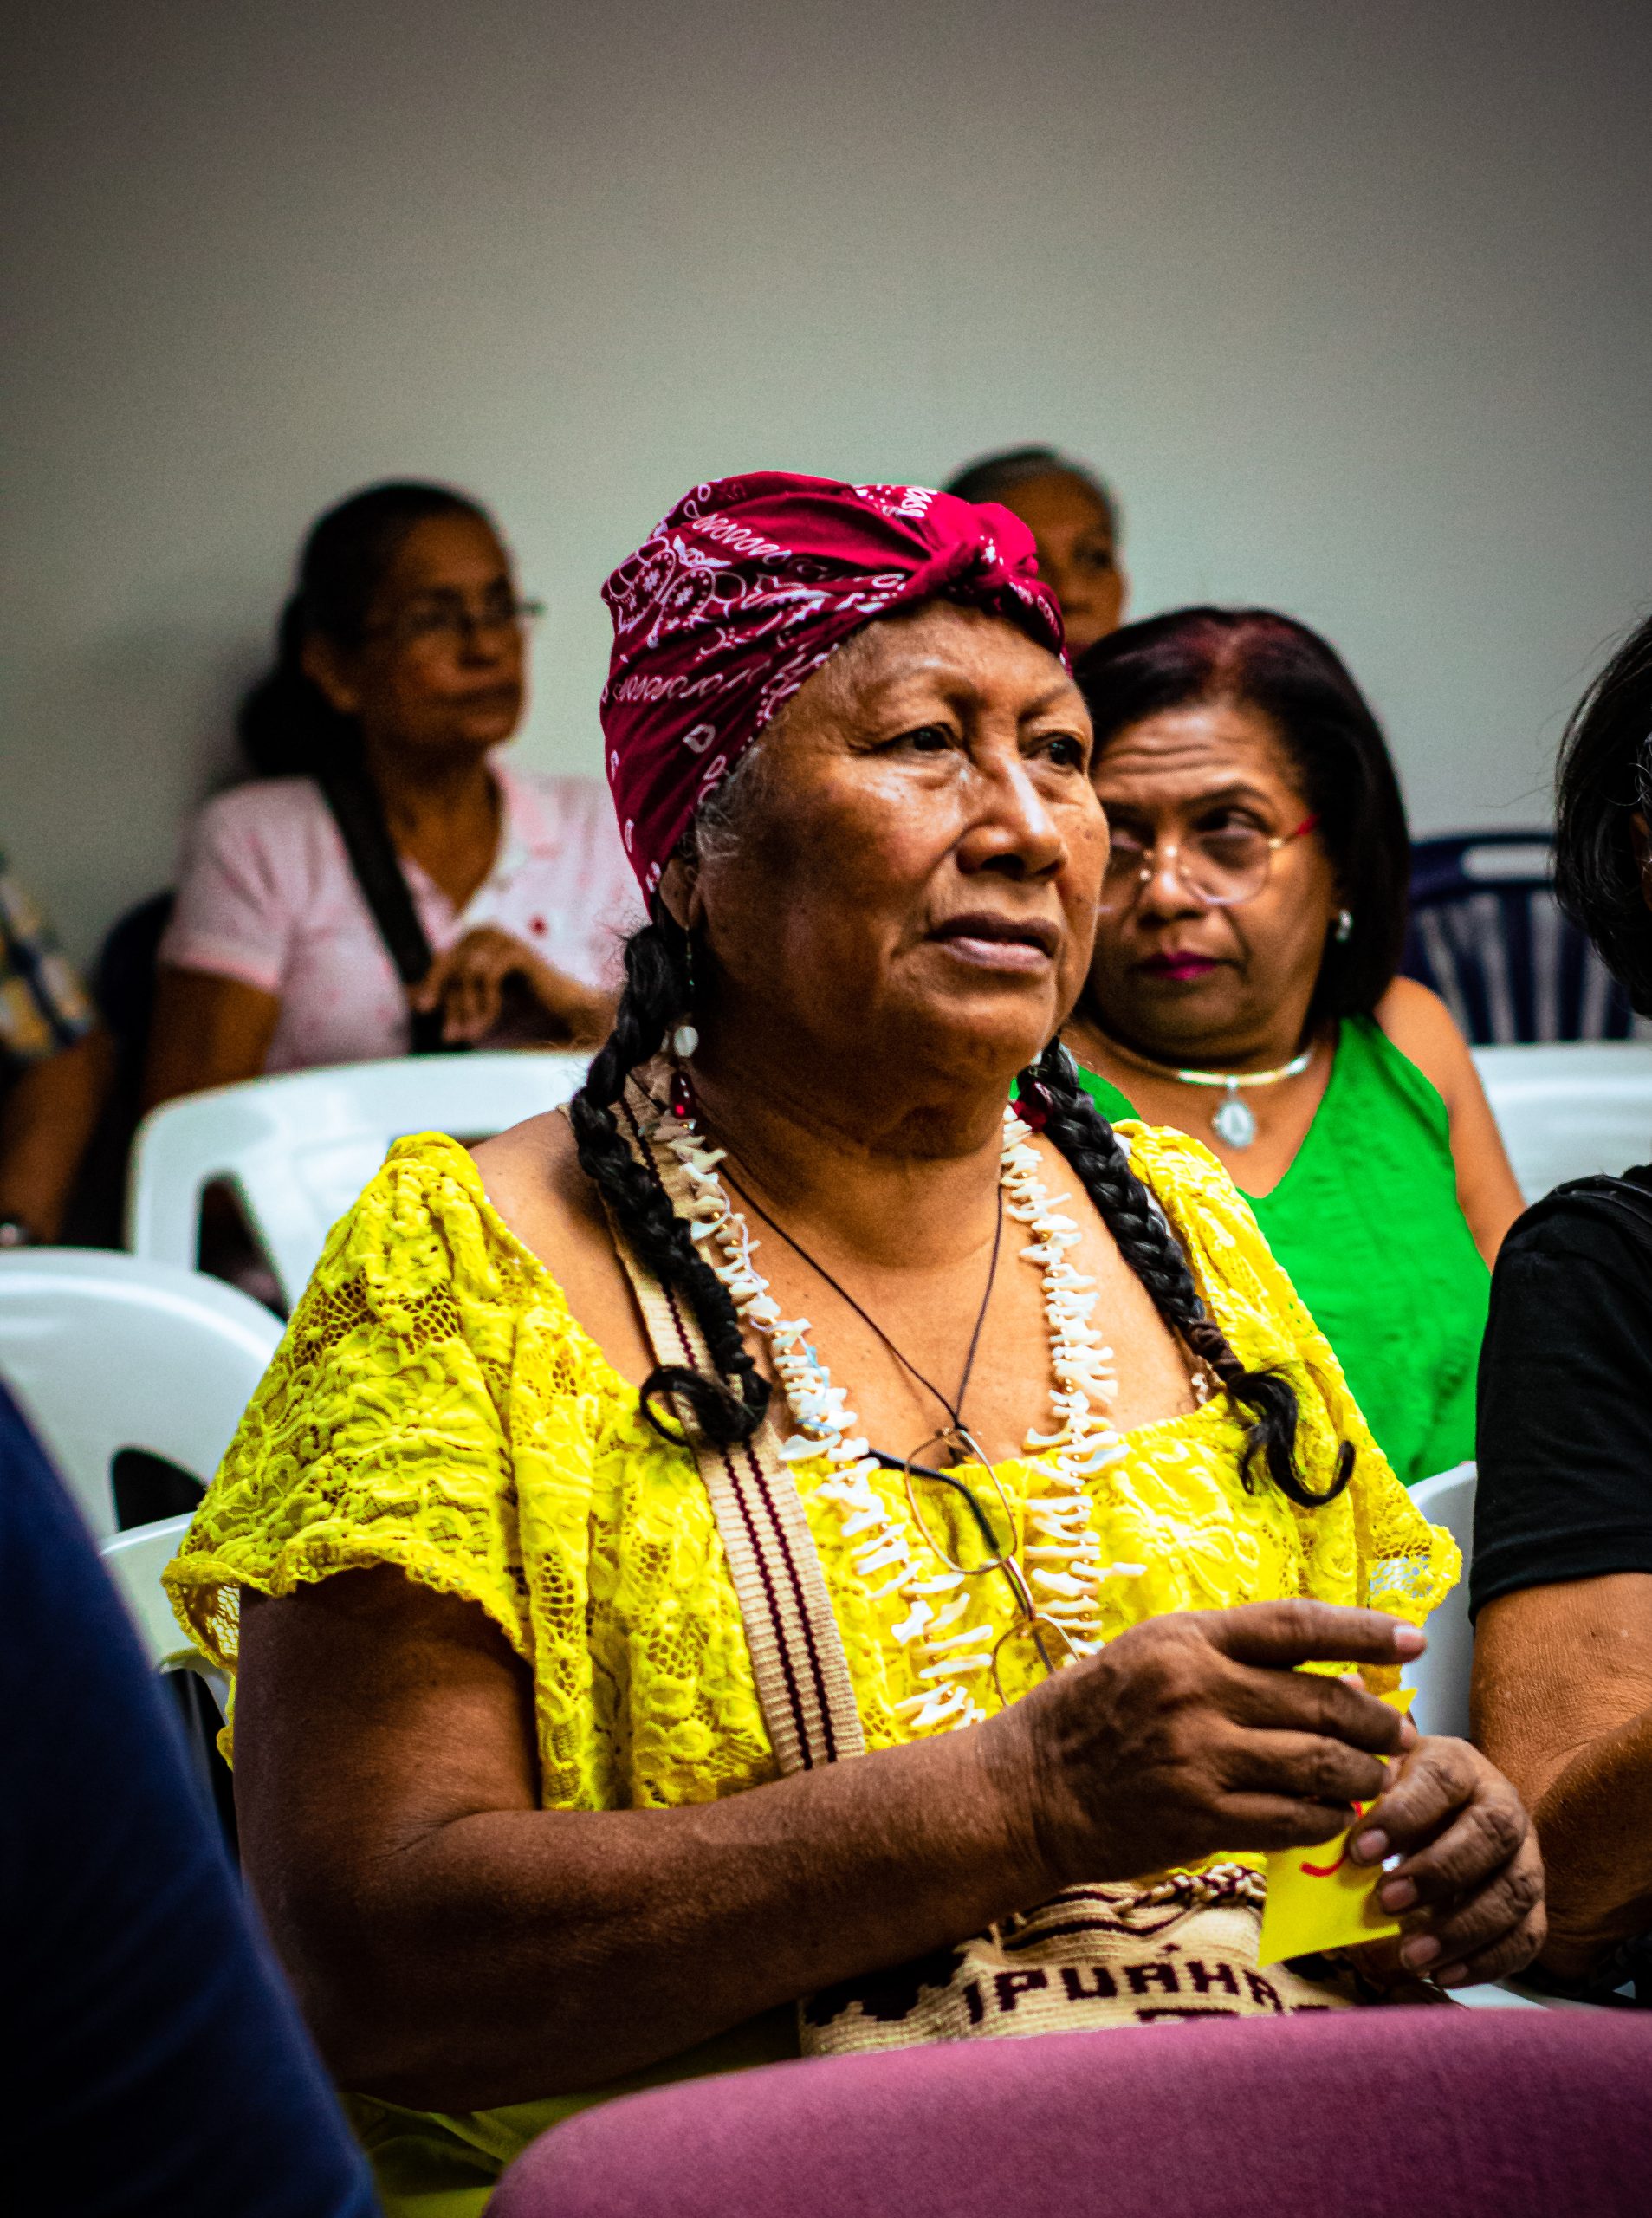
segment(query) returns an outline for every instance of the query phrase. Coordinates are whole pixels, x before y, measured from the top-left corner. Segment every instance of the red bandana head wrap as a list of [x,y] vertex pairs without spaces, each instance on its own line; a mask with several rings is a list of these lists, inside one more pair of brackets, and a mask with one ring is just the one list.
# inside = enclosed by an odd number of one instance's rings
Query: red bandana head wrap
[[609,782],[628,855],[648,897],[696,810],[768,723],[842,643],[870,621],[940,597],[1006,617],[1059,655],[1064,642],[1058,605],[1037,574],[1033,534],[1008,510],[912,486],[849,484],[773,471],[701,484],[678,504],[602,588],[615,625],[614,649],[600,706]]

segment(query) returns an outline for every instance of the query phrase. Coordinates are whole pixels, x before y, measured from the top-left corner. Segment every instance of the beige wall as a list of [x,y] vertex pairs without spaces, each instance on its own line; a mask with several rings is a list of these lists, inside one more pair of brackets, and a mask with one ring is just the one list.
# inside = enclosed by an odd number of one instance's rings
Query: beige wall
[[1328,631],[1386,716],[1420,827],[1539,818],[1558,726],[1604,643],[1652,599],[1652,230],[1647,193],[1652,11],[1642,4],[1320,0],[758,4],[557,7],[515,0],[56,2],[8,29],[13,332],[7,367],[0,837],[83,952],[113,914],[166,877],[178,814],[228,763],[227,710],[259,658],[300,533],[329,498],[388,471],[447,476],[497,505],[531,587],[551,601],[524,754],[541,764],[597,769],[593,706],[606,655],[599,578],[691,479],[755,464],[932,481],[986,446],[1036,438],[1064,442],[1112,473],[1124,496],[1138,613],[1203,596],[1277,602]]

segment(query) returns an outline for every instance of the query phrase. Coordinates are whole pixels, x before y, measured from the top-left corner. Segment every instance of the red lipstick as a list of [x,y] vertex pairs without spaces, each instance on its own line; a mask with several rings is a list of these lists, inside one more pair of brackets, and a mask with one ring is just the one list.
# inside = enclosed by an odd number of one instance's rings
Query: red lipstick
[[1217,959],[1188,952],[1159,954],[1144,959],[1138,967],[1150,975],[1176,983],[1188,983],[1203,978],[1218,966]]

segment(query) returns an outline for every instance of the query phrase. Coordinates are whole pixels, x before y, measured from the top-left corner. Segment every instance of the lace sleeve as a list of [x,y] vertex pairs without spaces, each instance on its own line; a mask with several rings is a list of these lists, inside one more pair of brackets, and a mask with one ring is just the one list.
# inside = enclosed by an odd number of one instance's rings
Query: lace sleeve
[[1218,1159],[1202,1144],[1177,1132],[1128,1124],[1134,1166],[1152,1185],[1189,1255],[1202,1291],[1239,1355],[1251,1366],[1275,1365],[1287,1372],[1297,1389],[1300,1414],[1299,1462],[1316,1490],[1327,1485],[1344,1441],[1355,1449],[1354,1471],[1344,1501],[1323,1511],[1297,1510],[1310,1593],[1358,1601],[1419,1625],[1459,1581],[1461,1553],[1448,1529],[1428,1524],[1396,1476],[1348,1387],[1339,1361],[1267,1243],[1248,1205]]
[[480,1604],[522,1655],[528,1644],[528,1611],[511,1482],[508,1411],[516,1314],[507,1281],[509,1262],[485,1236],[476,1170],[457,1142],[428,1135],[402,1143],[336,1229],[165,1580],[180,1619],[207,1655],[234,1669],[240,1587],[273,1597],[344,1569],[393,1564],[426,1586]]

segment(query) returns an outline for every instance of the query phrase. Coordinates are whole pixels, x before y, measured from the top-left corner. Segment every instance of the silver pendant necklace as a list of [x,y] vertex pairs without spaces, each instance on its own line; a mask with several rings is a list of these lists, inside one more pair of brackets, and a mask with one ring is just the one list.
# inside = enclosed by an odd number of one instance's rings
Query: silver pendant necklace
[[1258,1073],[1228,1073],[1163,1065],[1139,1054],[1109,1038],[1108,1046],[1122,1058],[1151,1074],[1188,1085],[1224,1088],[1225,1093],[1210,1117],[1213,1129],[1227,1145],[1240,1151],[1254,1144],[1259,1130],[1255,1113],[1241,1094],[1241,1089],[1270,1086],[1301,1075],[1311,1067],[1318,1050],[1313,1043],[1284,1065]]

